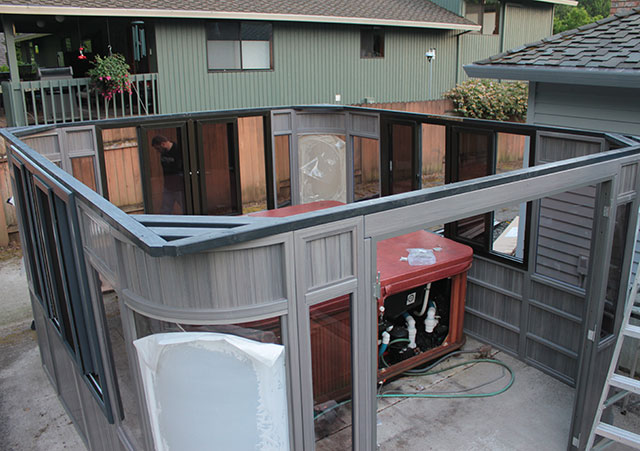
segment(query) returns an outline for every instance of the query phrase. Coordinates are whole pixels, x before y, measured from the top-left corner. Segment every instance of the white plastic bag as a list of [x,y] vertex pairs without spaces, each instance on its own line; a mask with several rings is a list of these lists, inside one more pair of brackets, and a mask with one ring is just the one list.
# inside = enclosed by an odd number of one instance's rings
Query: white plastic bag
[[411,266],[416,266],[431,265],[436,263],[436,258],[434,253],[432,249],[415,248],[407,249],[409,253],[408,258],[408,264]]

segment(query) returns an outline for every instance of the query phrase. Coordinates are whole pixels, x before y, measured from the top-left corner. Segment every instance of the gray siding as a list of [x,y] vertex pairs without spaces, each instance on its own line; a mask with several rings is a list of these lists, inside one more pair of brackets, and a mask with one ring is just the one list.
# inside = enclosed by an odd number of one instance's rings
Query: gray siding
[[533,114],[529,115],[528,122],[544,125],[564,126],[590,130],[596,130],[640,135],[640,104],[637,100],[640,96],[640,89],[633,89],[608,87],[542,83],[532,83]]

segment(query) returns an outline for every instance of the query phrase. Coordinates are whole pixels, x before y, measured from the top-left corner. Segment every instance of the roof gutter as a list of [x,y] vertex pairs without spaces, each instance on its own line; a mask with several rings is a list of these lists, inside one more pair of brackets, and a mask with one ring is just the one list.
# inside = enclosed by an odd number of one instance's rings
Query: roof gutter
[[326,23],[391,26],[418,28],[479,31],[482,26],[471,24],[464,24],[369,18],[333,16],[261,13],[245,12],[231,12],[196,10],[171,10],[96,8],[39,6],[11,5],[0,5],[0,14],[33,15],[99,16],[120,17],[184,18],[199,19],[222,19],[278,21]]
[[632,88],[640,88],[640,78],[638,70],[607,69],[597,68],[566,68],[527,66],[479,64],[464,65],[464,70],[470,77],[483,78],[490,78],[508,80],[524,80],[538,82],[561,83]]

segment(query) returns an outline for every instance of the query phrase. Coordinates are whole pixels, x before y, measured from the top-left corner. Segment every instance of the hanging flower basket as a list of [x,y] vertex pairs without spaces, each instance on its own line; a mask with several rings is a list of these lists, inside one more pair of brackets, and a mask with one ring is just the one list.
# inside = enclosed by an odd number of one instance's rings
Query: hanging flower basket
[[94,66],[87,72],[91,80],[91,87],[95,90],[107,100],[111,100],[115,94],[127,93],[131,96],[131,83],[130,79],[129,66],[126,62],[124,56],[120,54],[113,54],[104,58],[96,54],[95,60],[90,63]]

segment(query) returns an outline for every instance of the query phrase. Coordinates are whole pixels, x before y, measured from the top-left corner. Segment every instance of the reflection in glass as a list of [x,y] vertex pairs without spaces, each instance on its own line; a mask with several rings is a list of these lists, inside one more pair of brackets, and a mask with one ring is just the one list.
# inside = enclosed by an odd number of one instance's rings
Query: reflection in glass
[[180,130],[176,128],[159,128],[148,131],[148,137],[151,180],[151,194],[154,213],[163,214],[185,214],[185,189],[183,163],[183,154],[180,145]]
[[441,125],[427,124],[422,124],[421,130],[422,132],[422,188],[437,186],[444,185],[445,161],[446,137],[446,127]]
[[140,213],[144,212],[143,200],[142,181],[140,167],[140,160],[137,133],[135,126],[116,129],[102,129],[102,137],[105,165],[105,173],[109,199],[112,203],[128,213]]
[[290,168],[290,135],[282,135],[274,137],[275,145],[275,165],[277,206],[278,208],[286,206],[291,204],[291,191]]
[[627,283],[622,283],[622,269],[631,204],[628,203],[617,207],[615,225],[609,269],[600,336],[603,338],[614,333],[616,314],[619,302],[621,282],[623,287],[626,287]]
[[378,140],[364,137],[354,136],[353,139],[354,191],[354,201],[376,198],[380,197],[380,158]]
[[310,328],[314,408],[316,441],[321,441],[315,449],[350,449],[351,431],[351,405],[349,401],[352,397],[351,372],[351,358],[350,295],[346,295],[310,307]]
[[497,133],[497,149],[496,174],[498,174],[522,168],[524,167],[524,159],[527,136],[507,133]]
[[87,156],[85,157],[76,157],[71,159],[73,176],[93,190],[96,191],[96,182],[94,160],[94,156]]
[[235,160],[233,154],[233,145],[229,145],[233,134],[233,123],[207,123],[202,125],[202,150],[204,158],[204,190],[206,194],[204,201],[204,213],[211,215],[220,215],[238,213]]
[[413,127],[408,125],[392,124],[391,136],[392,178],[391,194],[396,194],[411,191],[413,187],[413,150],[414,146],[413,133]]
[[238,144],[242,207],[242,213],[246,214],[267,209],[266,177],[264,143],[263,120],[263,116],[253,116],[249,117],[238,118]]

